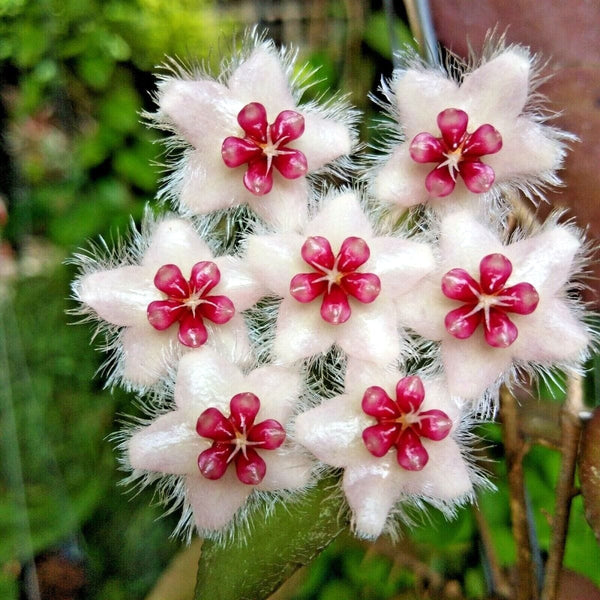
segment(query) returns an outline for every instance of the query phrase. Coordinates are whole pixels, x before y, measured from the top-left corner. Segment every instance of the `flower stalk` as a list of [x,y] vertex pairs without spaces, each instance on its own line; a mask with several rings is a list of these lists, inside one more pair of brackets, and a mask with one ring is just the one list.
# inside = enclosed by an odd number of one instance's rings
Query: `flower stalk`
[[539,599],[538,585],[535,573],[525,492],[523,460],[528,450],[528,446],[520,433],[517,400],[507,387],[503,386],[500,391],[500,418],[502,422],[503,439],[507,469],[507,475],[510,497],[510,510],[514,543],[515,543],[517,560],[516,567],[516,582],[514,588],[514,600],[535,600]]
[[568,529],[571,503],[575,493],[574,486],[574,480],[582,428],[580,413],[583,407],[582,377],[576,374],[571,374],[567,381],[567,398],[562,408],[560,417],[561,431],[561,464],[556,488],[554,513],[552,521],[552,535],[548,558],[546,562],[544,583],[541,594],[541,600],[556,600],[564,555]]

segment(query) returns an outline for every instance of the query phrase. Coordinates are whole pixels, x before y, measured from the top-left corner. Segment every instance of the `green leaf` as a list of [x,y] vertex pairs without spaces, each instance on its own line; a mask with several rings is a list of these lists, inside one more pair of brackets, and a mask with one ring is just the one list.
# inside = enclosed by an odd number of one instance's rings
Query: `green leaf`
[[129,82],[125,83],[120,80],[119,87],[106,97],[101,104],[99,110],[99,115],[102,125],[110,127],[119,132],[128,133],[135,129],[138,125],[139,118],[138,113],[140,107],[142,103],[141,99]]
[[464,582],[466,593],[468,598],[481,598],[485,596],[486,588],[484,574],[480,568],[469,568],[465,574],[465,582]]
[[260,518],[255,516],[253,526],[245,537],[225,546],[207,540],[203,546],[199,567],[195,600],[264,600],[301,566],[309,562],[341,532],[345,524],[340,519],[343,498],[335,489],[338,479],[330,477],[322,480],[296,503],[279,503],[263,522],[259,522]]
[[122,176],[144,191],[151,192],[155,190],[157,182],[157,170],[149,162],[156,156],[156,147],[150,143],[136,142],[132,147],[124,148],[117,153],[114,160],[114,166],[116,171]]
[[[392,59],[392,50],[390,38],[388,21],[384,12],[380,11],[372,14],[368,20],[365,28],[364,39],[365,43],[378,53],[388,59]],[[408,27],[404,22],[396,18],[393,23],[394,33],[400,50],[407,47],[415,49],[416,44]]]
[[31,22],[21,23],[21,25],[16,32],[17,36],[17,43],[15,47],[15,61],[18,66],[24,69],[35,66],[42,58],[50,42],[50,38],[45,28],[38,23]]
[[106,55],[91,56],[85,55],[79,58],[77,65],[77,70],[80,77],[92,88],[100,90],[106,88],[111,78],[115,66],[113,58],[105,54]]

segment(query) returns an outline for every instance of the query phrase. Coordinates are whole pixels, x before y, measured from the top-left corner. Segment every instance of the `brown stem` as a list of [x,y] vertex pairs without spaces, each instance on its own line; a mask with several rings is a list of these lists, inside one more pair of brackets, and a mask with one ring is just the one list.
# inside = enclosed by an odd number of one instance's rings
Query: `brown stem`
[[571,503],[574,496],[574,478],[582,425],[578,414],[583,406],[582,393],[582,382],[580,376],[571,375],[568,380],[568,389],[567,398],[561,413],[561,425],[562,439],[561,446],[562,460],[556,488],[556,499],[554,515],[552,523],[552,536],[542,592],[542,600],[556,600],[565,547]]
[[517,561],[516,584],[513,596],[514,600],[537,600],[538,592],[529,533],[529,527],[526,504],[522,461],[526,451],[525,443],[519,432],[519,423],[517,401],[504,385],[500,391],[500,415],[502,420],[504,445],[507,467],[508,483],[510,495],[510,506],[513,536],[516,546]]
[[512,589],[509,582],[506,578],[498,559],[496,551],[493,544],[492,535],[488,524],[479,507],[474,506],[473,511],[478,528],[480,537],[489,566],[495,592],[501,597],[506,599],[510,599],[512,595]]

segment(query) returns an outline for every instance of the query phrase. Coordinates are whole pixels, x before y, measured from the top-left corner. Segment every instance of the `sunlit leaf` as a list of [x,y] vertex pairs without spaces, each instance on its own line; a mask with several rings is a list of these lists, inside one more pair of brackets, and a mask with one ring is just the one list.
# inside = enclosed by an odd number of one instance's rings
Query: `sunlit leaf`
[[[390,30],[388,21],[384,12],[380,11],[372,13],[367,22],[364,35],[364,41],[374,50],[384,57],[390,59],[392,58],[392,47],[390,39]],[[393,21],[393,30],[395,37],[395,41],[398,46],[397,50],[408,47],[415,48],[415,41],[407,25],[396,17]]]

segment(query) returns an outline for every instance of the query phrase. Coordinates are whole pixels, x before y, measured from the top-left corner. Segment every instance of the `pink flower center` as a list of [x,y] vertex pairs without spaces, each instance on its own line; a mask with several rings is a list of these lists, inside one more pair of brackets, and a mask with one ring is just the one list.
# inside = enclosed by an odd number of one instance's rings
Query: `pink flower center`
[[305,125],[303,115],[289,109],[279,113],[272,125],[268,124],[266,110],[262,104],[254,102],[245,106],[239,113],[237,119],[245,134],[244,138],[229,136],[223,142],[221,150],[223,161],[231,169],[247,163],[248,167],[243,179],[244,186],[255,195],[261,196],[270,192],[273,185],[273,166],[277,169],[282,176],[288,179],[296,179],[306,174],[308,168],[306,156],[300,151],[286,145],[303,135]]
[[156,330],[164,330],[179,321],[178,338],[181,344],[190,347],[199,347],[207,341],[208,333],[203,321],[205,318],[216,324],[224,324],[232,318],[235,312],[234,305],[228,297],[221,295],[209,295],[209,292],[220,282],[220,272],[215,262],[203,261],[193,265],[190,279],[186,280],[177,266],[173,264],[162,265],[154,277],[154,285],[166,295],[167,299],[151,302],[147,308],[147,319]]
[[489,254],[480,261],[480,282],[476,281],[467,271],[459,268],[452,269],[442,277],[442,292],[446,297],[463,302],[462,306],[448,313],[445,318],[445,325],[448,332],[458,339],[465,339],[471,336],[483,320],[485,341],[492,347],[505,348],[510,346],[518,337],[518,330],[506,313],[510,312],[522,315],[530,314],[537,308],[539,296],[535,288],[530,283],[520,283],[507,287],[505,285],[512,272],[512,264],[503,254]]
[[452,427],[452,421],[445,412],[436,409],[425,411],[420,410],[425,394],[422,382],[418,376],[411,376],[401,379],[396,386],[396,401],[392,400],[380,386],[371,386],[365,391],[362,401],[362,410],[377,420],[377,424],[368,427],[361,432],[367,450],[376,457],[382,457],[395,445],[398,465],[407,470],[414,471],[422,470],[428,462],[429,456],[420,438],[438,441],[444,439],[449,433]]
[[198,435],[213,440],[212,446],[198,455],[198,466],[201,473],[207,479],[216,480],[224,475],[230,463],[234,462],[238,479],[244,484],[255,485],[262,481],[266,473],[266,464],[256,450],[272,450],[282,446],[287,433],[278,421],[270,419],[255,424],[255,419],[260,408],[260,399],[249,391],[234,395],[230,401],[230,416],[226,417],[216,408],[211,407],[204,411],[197,420],[196,429]]
[[426,189],[432,196],[441,197],[449,195],[455,188],[457,173],[461,176],[467,188],[474,193],[482,193],[489,190],[495,179],[495,174],[492,168],[481,161],[480,157],[498,152],[502,147],[502,136],[491,124],[480,125],[473,133],[467,133],[468,117],[467,113],[460,109],[448,108],[438,114],[437,122],[442,137],[436,137],[426,132],[416,135],[410,145],[409,151],[412,159],[419,163],[439,163],[427,176],[425,182]]
[[376,274],[359,272],[356,270],[370,258],[370,251],[366,241],[357,237],[349,237],[344,240],[337,255],[334,255],[328,240],[320,236],[308,237],[301,250],[301,255],[306,263],[313,267],[314,272],[295,274],[290,283],[290,293],[298,302],[307,303],[312,301],[322,294],[323,298],[320,311],[322,318],[333,325],[346,322],[351,316],[348,294],[363,303],[372,303],[381,292],[381,282]]

